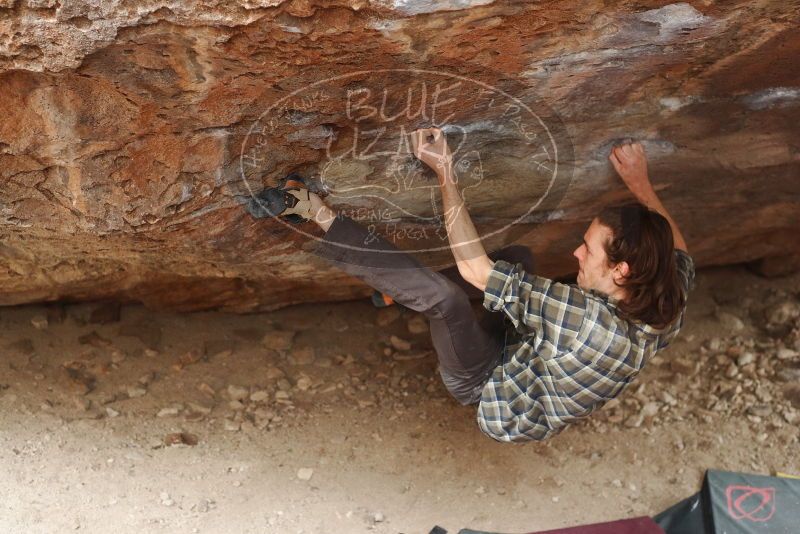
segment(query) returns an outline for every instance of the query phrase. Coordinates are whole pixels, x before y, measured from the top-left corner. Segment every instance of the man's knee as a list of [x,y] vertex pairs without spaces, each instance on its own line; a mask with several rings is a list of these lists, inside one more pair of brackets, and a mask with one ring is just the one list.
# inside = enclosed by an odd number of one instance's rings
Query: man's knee
[[441,369],[440,374],[444,385],[453,398],[463,406],[473,404],[479,401],[477,393],[477,388],[474,377],[457,377]]
[[437,318],[450,317],[458,313],[462,313],[467,310],[471,311],[471,305],[467,294],[457,284],[442,276],[441,279],[441,286],[437,292],[437,301],[432,307],[429,314]]

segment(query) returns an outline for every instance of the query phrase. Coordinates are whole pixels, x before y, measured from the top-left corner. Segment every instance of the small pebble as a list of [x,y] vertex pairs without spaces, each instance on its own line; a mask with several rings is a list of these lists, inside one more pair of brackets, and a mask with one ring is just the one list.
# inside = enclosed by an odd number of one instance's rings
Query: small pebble
[[723,327],[724,328],[731,331],[738,331],[743,330],[745,326],[742,320],[733,314],[728,312],[721,311],[716,314],[717,318]]
[[655,402],[647,402],[642,408],[641,412],[643,416],[647,418],[655,416],[659,410],[659,404]]
[[407,327],[408,331],[412,334],[422,334],[428,332],[429,328],[428,322],[422,314],[415,314],[409,319],[407,323]]
[[292,360],[295,365],[309,365],[314,363],[315,357],[315,351],[313,347],[307,346],[309,347],[298,347],[292,350],[291,355]]
[[230,419],[225,419],[224,424],[224,429],[227,431],[240,431],[241,429],[241,423],[236,421],[228,420]]
[[195,507],[195,510],[201,513],[205,513],[209,511],[210,507],[210,501],[206,499],[201,499]]
[[145,386],[145,387],[152,383],[152,382],[155,378],[155,372],[151,371],[147,373],[146,373],[139,377],[137,381],[140,385]]
[[261,402],[266,401],[269,397],[269,392],[262,390],[253,392],[250,396],[250,400],[254,402]]
[[129,398],[136,398],[141,397],[145,395],[147,391],[145,389],[137,387],[129,387],[127,390],[127,394]]
[[737,359],[737,365],[740,367],[751,364],[755,361],[755,354],[751,352],[743,352]]
[[389,337],[391,345],[396,349],[394,350],[403,351],[408,351],[411,347],[411,343],[408,341],[398,337],[398,336],[393,335]]
[[310,378],[306,376],[302,376],[296,380],[296,386],[299,390],[303,391],[307,391],[311,386],[312,382]]
[[200,383],[197,387],[198,390],[207,396],[211,398],[214,398],[216,393],[214,389],[206,383]]
[[239,401],[247,398],[249,393],[248,389],[240,386],[233,385],[229,385],[227,389],[228,394],[231,399],[235,401]]
[[737,364],[731,363],[728,367],[725,372],[725,377],[728,378],[732,378],[736,377],[739,373],[739,371],[736,365]]
[[292,346],[293,340],[296,333],[292,331],[272,330],[274,331],[267,332],[262,339],[262,343],[264,346],[273,350],[289,350]]
[[38,330],[42,330],[47,329],[49,324],[46,316],[40,315],[35,315],[31,320],[31,324]]
[[160,496],[162,505],[169,507],[173,506],[175,504],[173,500],[170,498],[169,494],[165,492],[161,492]]

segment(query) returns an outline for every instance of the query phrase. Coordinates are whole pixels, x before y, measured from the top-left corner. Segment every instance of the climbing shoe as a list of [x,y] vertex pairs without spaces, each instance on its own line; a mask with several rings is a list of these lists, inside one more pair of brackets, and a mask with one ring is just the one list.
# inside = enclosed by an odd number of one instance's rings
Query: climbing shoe
[[379,291],[375,290],[372,295],[371,300],[373,304],[376,308],[384,308],[390,306],[394,304],[394,300],[388,295],[384,294]]
[[249,213],[255,218],[272,217],[283,217],[288,221],[295,224],[310,220],[313,216],[310,194],[317,194],[307,184],[305,179],[294,172],[280,180],[277,186],[264,189],[252,197],[246,206]]

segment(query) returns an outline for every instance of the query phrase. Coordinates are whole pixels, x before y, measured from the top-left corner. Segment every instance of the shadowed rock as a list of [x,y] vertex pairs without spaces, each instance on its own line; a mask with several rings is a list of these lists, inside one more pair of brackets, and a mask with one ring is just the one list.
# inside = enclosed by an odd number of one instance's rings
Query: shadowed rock
[[561,277],[577,270],[572,254],[589,222],[602,206],[630,198],[605,157],[613,143],[630,138],[644,140],[656,189],[684,231],[691,252],[699,266],[797,256],[800,221],[800,44],[798,3],[773,0],[690,3],[561,2],[449,1],[209,1],[200,6],[183,0],[157,1],[133,10],[120,0],[63,2],[0,0],[0,305],[40,301],[112,299],[180,310],[222,309],[239,312],[270,309],[294,303],[368,296],[372,291],[312,254],[321,231],[311,224],[294,227],[269,219],[253,219],[243,207],[253,193],[294,171],[311,177],[328,191],[330,204],[369,225],[436,269],[451,264],[435,179],[408,154],[407,133],[420,126],[443,125],[455,152],[463,195],[489,250],[517,241],[534,249],[541,275]]

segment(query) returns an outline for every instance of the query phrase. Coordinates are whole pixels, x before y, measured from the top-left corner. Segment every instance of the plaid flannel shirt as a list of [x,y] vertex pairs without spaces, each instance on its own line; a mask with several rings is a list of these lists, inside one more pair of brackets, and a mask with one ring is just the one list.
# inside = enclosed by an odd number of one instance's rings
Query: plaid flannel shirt
[[[616,314],[617,300],[595,290],[584,290],[573,284],[564,284],[524,272],[522,265],[498,260],[490,273],[484,295],[484,307],[491,311],[502,312],[510,320],[516,342],[505,347],[501,364],[496,367],[482,391],[477,416],[478,425],[483,432],[499,441],[543,440],[559,432],[571,423],[586,416],[623,391],[657,350],[663,349],[675,338],[683,324],[685,308],[671,324],[660,330],[640,322],[625,321]],[[694,262],[686,252],[675,249],[675,258],[686,295],[694,286]]]

